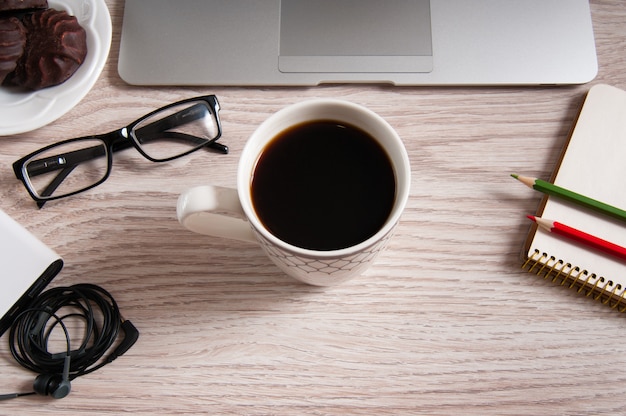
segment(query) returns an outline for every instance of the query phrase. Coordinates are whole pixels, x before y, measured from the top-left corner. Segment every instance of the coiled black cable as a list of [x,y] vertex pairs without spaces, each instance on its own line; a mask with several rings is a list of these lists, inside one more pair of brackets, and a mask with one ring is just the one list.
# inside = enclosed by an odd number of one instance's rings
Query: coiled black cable
[[[129,349],[138,338],[138,331],[129,321],[125,321],[120,314],[117,304],[109,292],[95,285],[89,284],[79,284],[74,286],[52,288],[41,294],[14,321],[9,334],[9,344],[11,353],[18,363],[28,369],[41,374],[61,374],[64,370],[64,365],[67,355],[71,358],[69,373],[69,380],[92,372],[109,363]],[[47,349],[51,334],[57,326],[61,326],[66,340],[67,349],[53,354]],[[83,321],[84,333],[79,346],[74,349],[70,346],[76,345],[77,336],[71,337],[67,328],[67,319]],[[104,355],[117,340],[121,329],[126,334],[114,351],[103,359]]]

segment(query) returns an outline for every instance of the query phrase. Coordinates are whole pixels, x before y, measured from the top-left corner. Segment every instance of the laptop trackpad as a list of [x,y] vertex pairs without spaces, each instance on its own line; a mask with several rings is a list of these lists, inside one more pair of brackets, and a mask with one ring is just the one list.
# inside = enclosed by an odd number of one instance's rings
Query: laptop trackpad
[[285,0],[281,0],[279,71],[284,72],[358,73],[413,72],[431,72],[433,68],[430,10],[430,0]]

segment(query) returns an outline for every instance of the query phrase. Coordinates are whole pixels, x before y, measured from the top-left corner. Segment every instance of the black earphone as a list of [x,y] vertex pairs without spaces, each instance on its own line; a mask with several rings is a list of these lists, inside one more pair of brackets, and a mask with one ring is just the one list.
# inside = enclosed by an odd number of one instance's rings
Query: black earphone
[[69,378],[70,363],[71,357],[70,355],[66,355],[64,362],[64,367],[62,375],[56,374],[41,374],[37,376],[33,384],[34,393],[45,396],[50,396],[56,399],[60,399],[65,397],[71,392],[71,384]]
[[[66,397],[71,392],[71,380],[94,371],[111,362],[131,348],[138,338],[139,332],[131,322],[123,319],[115,301],[107,291],[97,286],[89,284],[81,284],[68,287],[61,287],[48,290],[35,299],[26,309],[17,316],[11,327],[9,344],[12,355],[20,365],[39,374],[34,381],[32,392],[0,395],[0,401],[23,396],[37,394],[59,399]],[[69,317],[82,319],[86,327],[82,343],[77,349],[72,350],[70,333],[62,320]],[[60,326],[64,332],[66,343],[66,352],[53,354],[47,351],[48,340],[52,331],[56,326]],[[113,351],[104,360],[100,359],[117,340],[120,330],[124,333],[124,337]],[[59,317],[58,312],[67,306],[71,311]]]

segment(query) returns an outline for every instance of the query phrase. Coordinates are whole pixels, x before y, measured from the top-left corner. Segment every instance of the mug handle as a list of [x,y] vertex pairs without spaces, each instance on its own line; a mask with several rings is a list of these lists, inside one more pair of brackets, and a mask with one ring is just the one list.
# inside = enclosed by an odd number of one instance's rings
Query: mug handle
[[248,242],[253,242],[257,241],[239,200],[238,194],[235,189],[210,185],[204,185],[188,189],[179,196],[177,204],[177,218],[184,227],[196,233]]

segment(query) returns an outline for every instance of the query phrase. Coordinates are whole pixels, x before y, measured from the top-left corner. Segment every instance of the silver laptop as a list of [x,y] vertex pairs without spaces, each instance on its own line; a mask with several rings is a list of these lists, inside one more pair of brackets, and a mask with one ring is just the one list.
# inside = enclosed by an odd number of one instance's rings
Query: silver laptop
[[575,84],[588,82],[597,75],[597,63],[589,0],[175,0],[126,0],[118,65],[119,74],[127,83],[137,85],[158,85],[297,86],[330,83],[387,83],[397,85],[510,85]]

